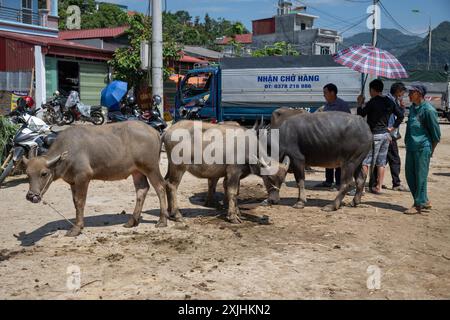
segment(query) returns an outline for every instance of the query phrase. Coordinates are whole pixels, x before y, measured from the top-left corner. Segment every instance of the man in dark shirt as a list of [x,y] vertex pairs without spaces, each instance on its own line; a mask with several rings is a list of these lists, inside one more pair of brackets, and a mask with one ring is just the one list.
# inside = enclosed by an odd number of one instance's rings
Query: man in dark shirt
[[[323,89],[324,96],[326,103],[323,109],[324,112],[335,111],[351,113],[350,109],[347,103],[343,100],[337,97],[338,90],[335,84],[331,83],[325,85]],[[332,187],[334,178],[335,180],[336,188],[339,189],[340,187],[341,168],[326,168],[326,181],[322,182],[314,187],[321,188],[328,188]]]
[[381,95],[384,87],[383,82],[378,79],[374,79],[369,85],[371,99],[363,108],[364,98],[362,95],[358,97],[358,103],[357,114],[364,117],[367,116],[367,121],[373,135],[374,143],[374,152],[371,150],[363,162],[363,167],[367,175],[368,172],[368,168],[372,163],[372,157],[375,166],[377,166],[377,173],[378,179],[375,189],[370,185],[371,191],[377,194],[381,192],[383,182],[388,150],[391,137],[388,129],[389,119],[392,113],[397,117],[393,125],[393,128],[398,128],[404,117],[403,113],[397,105],[390,99],[387,97]]

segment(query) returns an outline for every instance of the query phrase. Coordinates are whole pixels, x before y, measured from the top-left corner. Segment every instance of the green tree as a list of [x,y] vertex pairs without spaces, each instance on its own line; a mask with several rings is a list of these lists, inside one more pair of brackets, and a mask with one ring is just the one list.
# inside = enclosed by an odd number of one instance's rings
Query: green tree
[[296,50],[294,49],[292,45],[283,41],[281,42],[277,42],[272,45],[253,51],[252,56],[256,57],[271,56],[298,56],[301,54]]
[[59,23],[59,29],[63,30],[67,29],[66,25],[67,15],[67,8],[71,5],[75,5],[79,7],[81,12],[81,29],[104,28],[121,26],[127,23],[127,13],[117,6],[112,4],[102,3],[98,5],[98,11],[94,0],[59,0],[59,8],[58,13],[60,18]]
[[[141,70],[140,49],[141,41],[148,40],[151,34],[151,20],[147,17],[141,14],[137,14],[128,18],[128,25],[130,26],[127,33],[130,46],[117,49],[114,54],[113,59],[108,62],[114,71],[114,79],[125,81],[131,85],[137,87],[145,78],[147,74],[147,70]],[[165,36],[163,40],[164,75],[166,79],[171,74],[168,68],[168,64],[170,60],[179,58],[180,47],[173,41],[166,36]]]

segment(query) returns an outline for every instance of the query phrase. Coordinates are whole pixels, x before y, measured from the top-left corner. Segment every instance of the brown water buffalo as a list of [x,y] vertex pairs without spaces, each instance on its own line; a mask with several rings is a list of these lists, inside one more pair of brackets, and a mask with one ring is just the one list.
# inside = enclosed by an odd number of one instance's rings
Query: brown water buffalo
[[138,225],[140,216],[146,195],[149,189],[148,179],[158,195],[160,206],[160,217],[157,227],[167,226],[167,202],[165,188],[165,182],[160,172],[159,165],[161,142],[160,137],[157,131],[144,123],[136,121],[128,121],[104,126],[88,126],[72,127],[60,133],[46,155],[26,160],[27,172],[30,185],[26,198],[33,203],[39,203],[52,182],[61,178],[70,185],[76,212],[76,224],[66,235],[75,236],[79,234],[84,226],[84,210],[89,182],[93,180],[102,180],[109,181],[125,179],[132,175],[136,191],[136,204],[133,214],[124,227],[133,227]]
[[[228,204],[228,212],[227,219],[233,223],[241,222],[237,201],[237,196],[240,180],[251,173],[261,175],[262,167],[266,167],[265,161],[251,161],[252,157],[257,157],[247,149],[243,150],[237,149],[236,137],[228,138],[226,132],[234,132],[238,130],[256,138],[256,131],[252,129],[245,130],[234,125],[201,123],[201,132],[203,136],[212,129],[225,137],[214,151],[214,155],[220,155],[220,162],[209,162],[202,151],[210,147],[212,140],[203,139],[195,143],[194,124],[200,122],[184,120],[175,124],[167,130],[163,138],[168,158],[169,165],[166,177],[168,204],[170,217],[178,221],[183,219],[178,207],[177,194],[177,189],[186,170],[197,177],[209,180],[209,197],[213,194],[215,186],[210,183],[216,183],[219,178],[224,177],[225,197]],[[269,202],[277,202],[279,196],[274,187],[284,182],[279,180],[285,177],[289,162],[288,158],[278,165],[278,171],[272,175],[262,176],[264,183],[269,194]],[[237,162],[231,163],[226,161],[226,149],[230,144],[236,147],[231,151],[234,155],[241,154],[245,160],[241,164]],[[189,150],[178,150],[180,140],[185,140],[180,137],[184,130]],[[200,162],[195,162],[195,152],[200,152]],[[183,161],[177,158],[183,156]]]

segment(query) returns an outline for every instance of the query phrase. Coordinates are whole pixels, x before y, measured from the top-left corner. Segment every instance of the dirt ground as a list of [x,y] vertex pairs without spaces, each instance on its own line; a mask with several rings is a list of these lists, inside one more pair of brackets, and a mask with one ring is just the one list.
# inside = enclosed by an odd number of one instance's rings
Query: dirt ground
[[[281,192],[282,200],[280,205],[269,207],[257,206],[266,195],[260,178],[253,175],[242,182],[240,204],[244,222],[237,226],[224,221],[225,210],[203,207],[202,203],[208,183],[186,173],[179,190],[179,198],[185,223],[170,222],[166,229],[155,228],[159,209],[156,194],[151,190],[145,204],[142,222],[136,229],[122,228],[134,206],[135,194],[131,179],[117,182],[91,182],[86,209],[86,227],[80,237],[70,238],[63,236],[70,225],[49,206],[29,203],[24,199],[28,186],[25,176],[13,177],[0,192],[0,212],[2,219],[0,230],[0,298],[7,299],[283,299],[450,299],[450,151],[450,124],[441,124],[442,140],[432,160],[428,191],[434,208],[427,215],[407,216],[401,212],[412,204],[411,194],[388,190],[382,195],[365,194],[362,205],[358,208],[344,207],[332,214],[319,210],[334,198],[335,192],[312,189],[313,185],[324,178],[323,169],[307,175],[307,206],[301,210],[292,208],[297,196],[293,175],[289,175]],[[70,219],[75,217],[69,186],[61,181],[52,184],[44,199]],[[78,267],[81,281],[79,291],[69,284]],[[379,289],[368,286],[380,271]],[[167,161],[164,153],[160,166],[165,175]],[[402,141],[400,151],[403,160],[405,152]],[[389,172],[385,181],[388,186],[391,182]],[[348,195],[344,201],[351,202]]]

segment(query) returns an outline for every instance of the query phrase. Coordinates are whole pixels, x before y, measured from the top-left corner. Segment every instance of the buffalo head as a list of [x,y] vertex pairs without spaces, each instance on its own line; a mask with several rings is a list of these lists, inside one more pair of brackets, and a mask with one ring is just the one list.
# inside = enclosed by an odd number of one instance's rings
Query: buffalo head
[[26,199],[34,203],[39,203],[42,199],[42,197],[48,189],[51,183],[55,180],[56,172],[57,165],[67,158],[68,152],[65,152],[61,154],[50,159],[44,156],[27,159],[25,157],[23,161],[26,166],[26,172],[28,176],[29,180],[29,190],[26,196]]
[[[285,156],[282,162],[278,163],[272,159],[271,165],[267,164],[263,157],[258,160],[258,172],[254,172],[262,177],[262,178],[268,194],[268,199],[262,204],[276,204],[279,202],[280,198],[279,192],[282,185],[288,172],[290,163],[290,158],[287,156]],[[263,169],[264,170],[268,173],[264,173]]]

